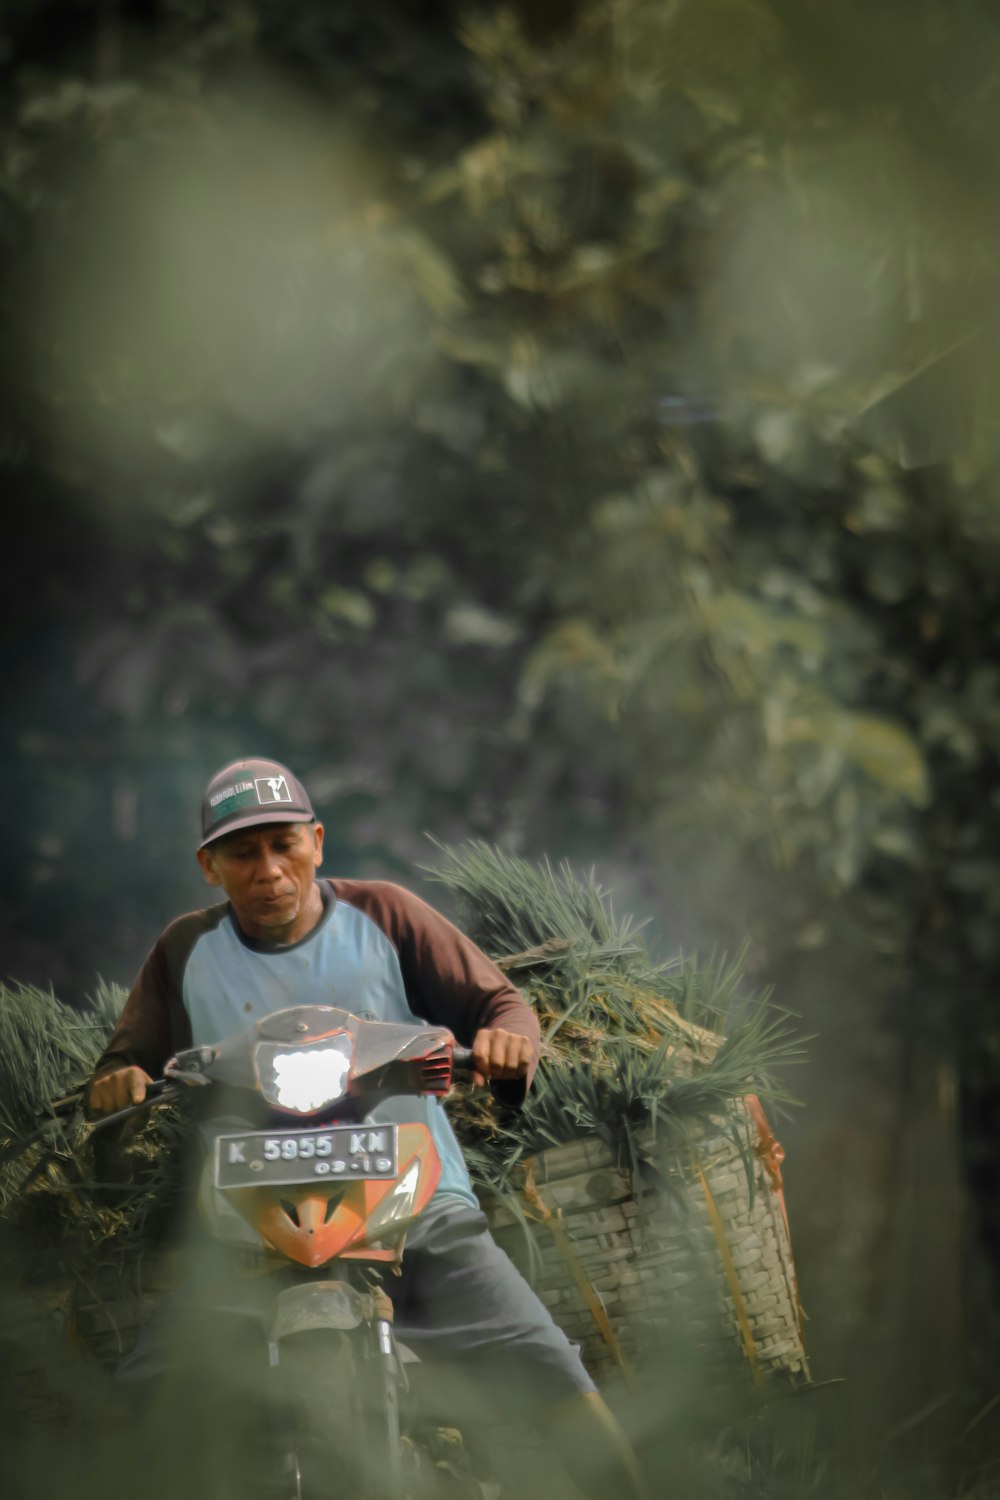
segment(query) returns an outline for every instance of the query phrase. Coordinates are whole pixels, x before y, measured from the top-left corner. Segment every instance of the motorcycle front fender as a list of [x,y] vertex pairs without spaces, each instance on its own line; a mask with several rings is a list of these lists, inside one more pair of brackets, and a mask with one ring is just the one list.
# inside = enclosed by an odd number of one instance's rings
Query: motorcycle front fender
[[332,1280],[302,1283],[283,1289],[278,1295],[272,1313],[270,1341],[274,1343],[295,1334],[323,1329],[348,1331],[361,1325],[372,1314],[371,1297],[357,1290],[345,1282]]

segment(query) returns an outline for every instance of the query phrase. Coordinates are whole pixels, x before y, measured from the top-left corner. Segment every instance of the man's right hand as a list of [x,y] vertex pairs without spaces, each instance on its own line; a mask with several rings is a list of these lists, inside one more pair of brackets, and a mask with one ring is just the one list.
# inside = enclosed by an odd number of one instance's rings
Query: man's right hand
[[88,1091],[87,1102],[88,1113],[92,1115],[103,1115],[126,1109],[132,1105],[141,1103],[145,1099],[147,1086],[153,1081],[144,1070],[136,1066],[128,1066],[104,1073],[92,1082]]

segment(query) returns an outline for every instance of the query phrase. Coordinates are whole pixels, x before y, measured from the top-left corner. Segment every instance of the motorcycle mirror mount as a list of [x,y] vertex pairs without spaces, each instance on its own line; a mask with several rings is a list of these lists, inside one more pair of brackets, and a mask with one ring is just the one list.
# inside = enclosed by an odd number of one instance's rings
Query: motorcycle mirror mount
[[215,1059],[217,1055],[216,1049],[206,1046],[202,1046],[186,1050],[169,1059],[164,1068],[164,1077],[185,1085],[195,1087],[209,1085],[213,1080],[203,1072]]

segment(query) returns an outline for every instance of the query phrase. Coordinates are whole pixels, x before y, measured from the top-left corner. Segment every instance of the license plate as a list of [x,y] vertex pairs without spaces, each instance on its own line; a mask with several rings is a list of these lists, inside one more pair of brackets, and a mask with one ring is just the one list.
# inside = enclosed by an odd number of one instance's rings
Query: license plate
[[376,1126],[334,1126],[309,1130],[254,1132],[218,1136],[215,1145],[215,1185],[223,1189],[353,1180],[394,1179],[397,1172],[396,1125]]

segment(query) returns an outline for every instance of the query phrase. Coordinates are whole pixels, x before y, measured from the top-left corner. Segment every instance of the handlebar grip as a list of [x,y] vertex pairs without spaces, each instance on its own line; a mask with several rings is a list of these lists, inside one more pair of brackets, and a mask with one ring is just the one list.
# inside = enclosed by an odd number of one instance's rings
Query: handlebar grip
[[150,1082],[147,1087],[145,1097],[142,1102],[128,1106],[118,1111],[98,1117],[91,1125],[91,1135],[123,1120],[148,1109],[165,1095],[169,1097],[170,1093],[174,1091],[172,1079],[162,1078]]

